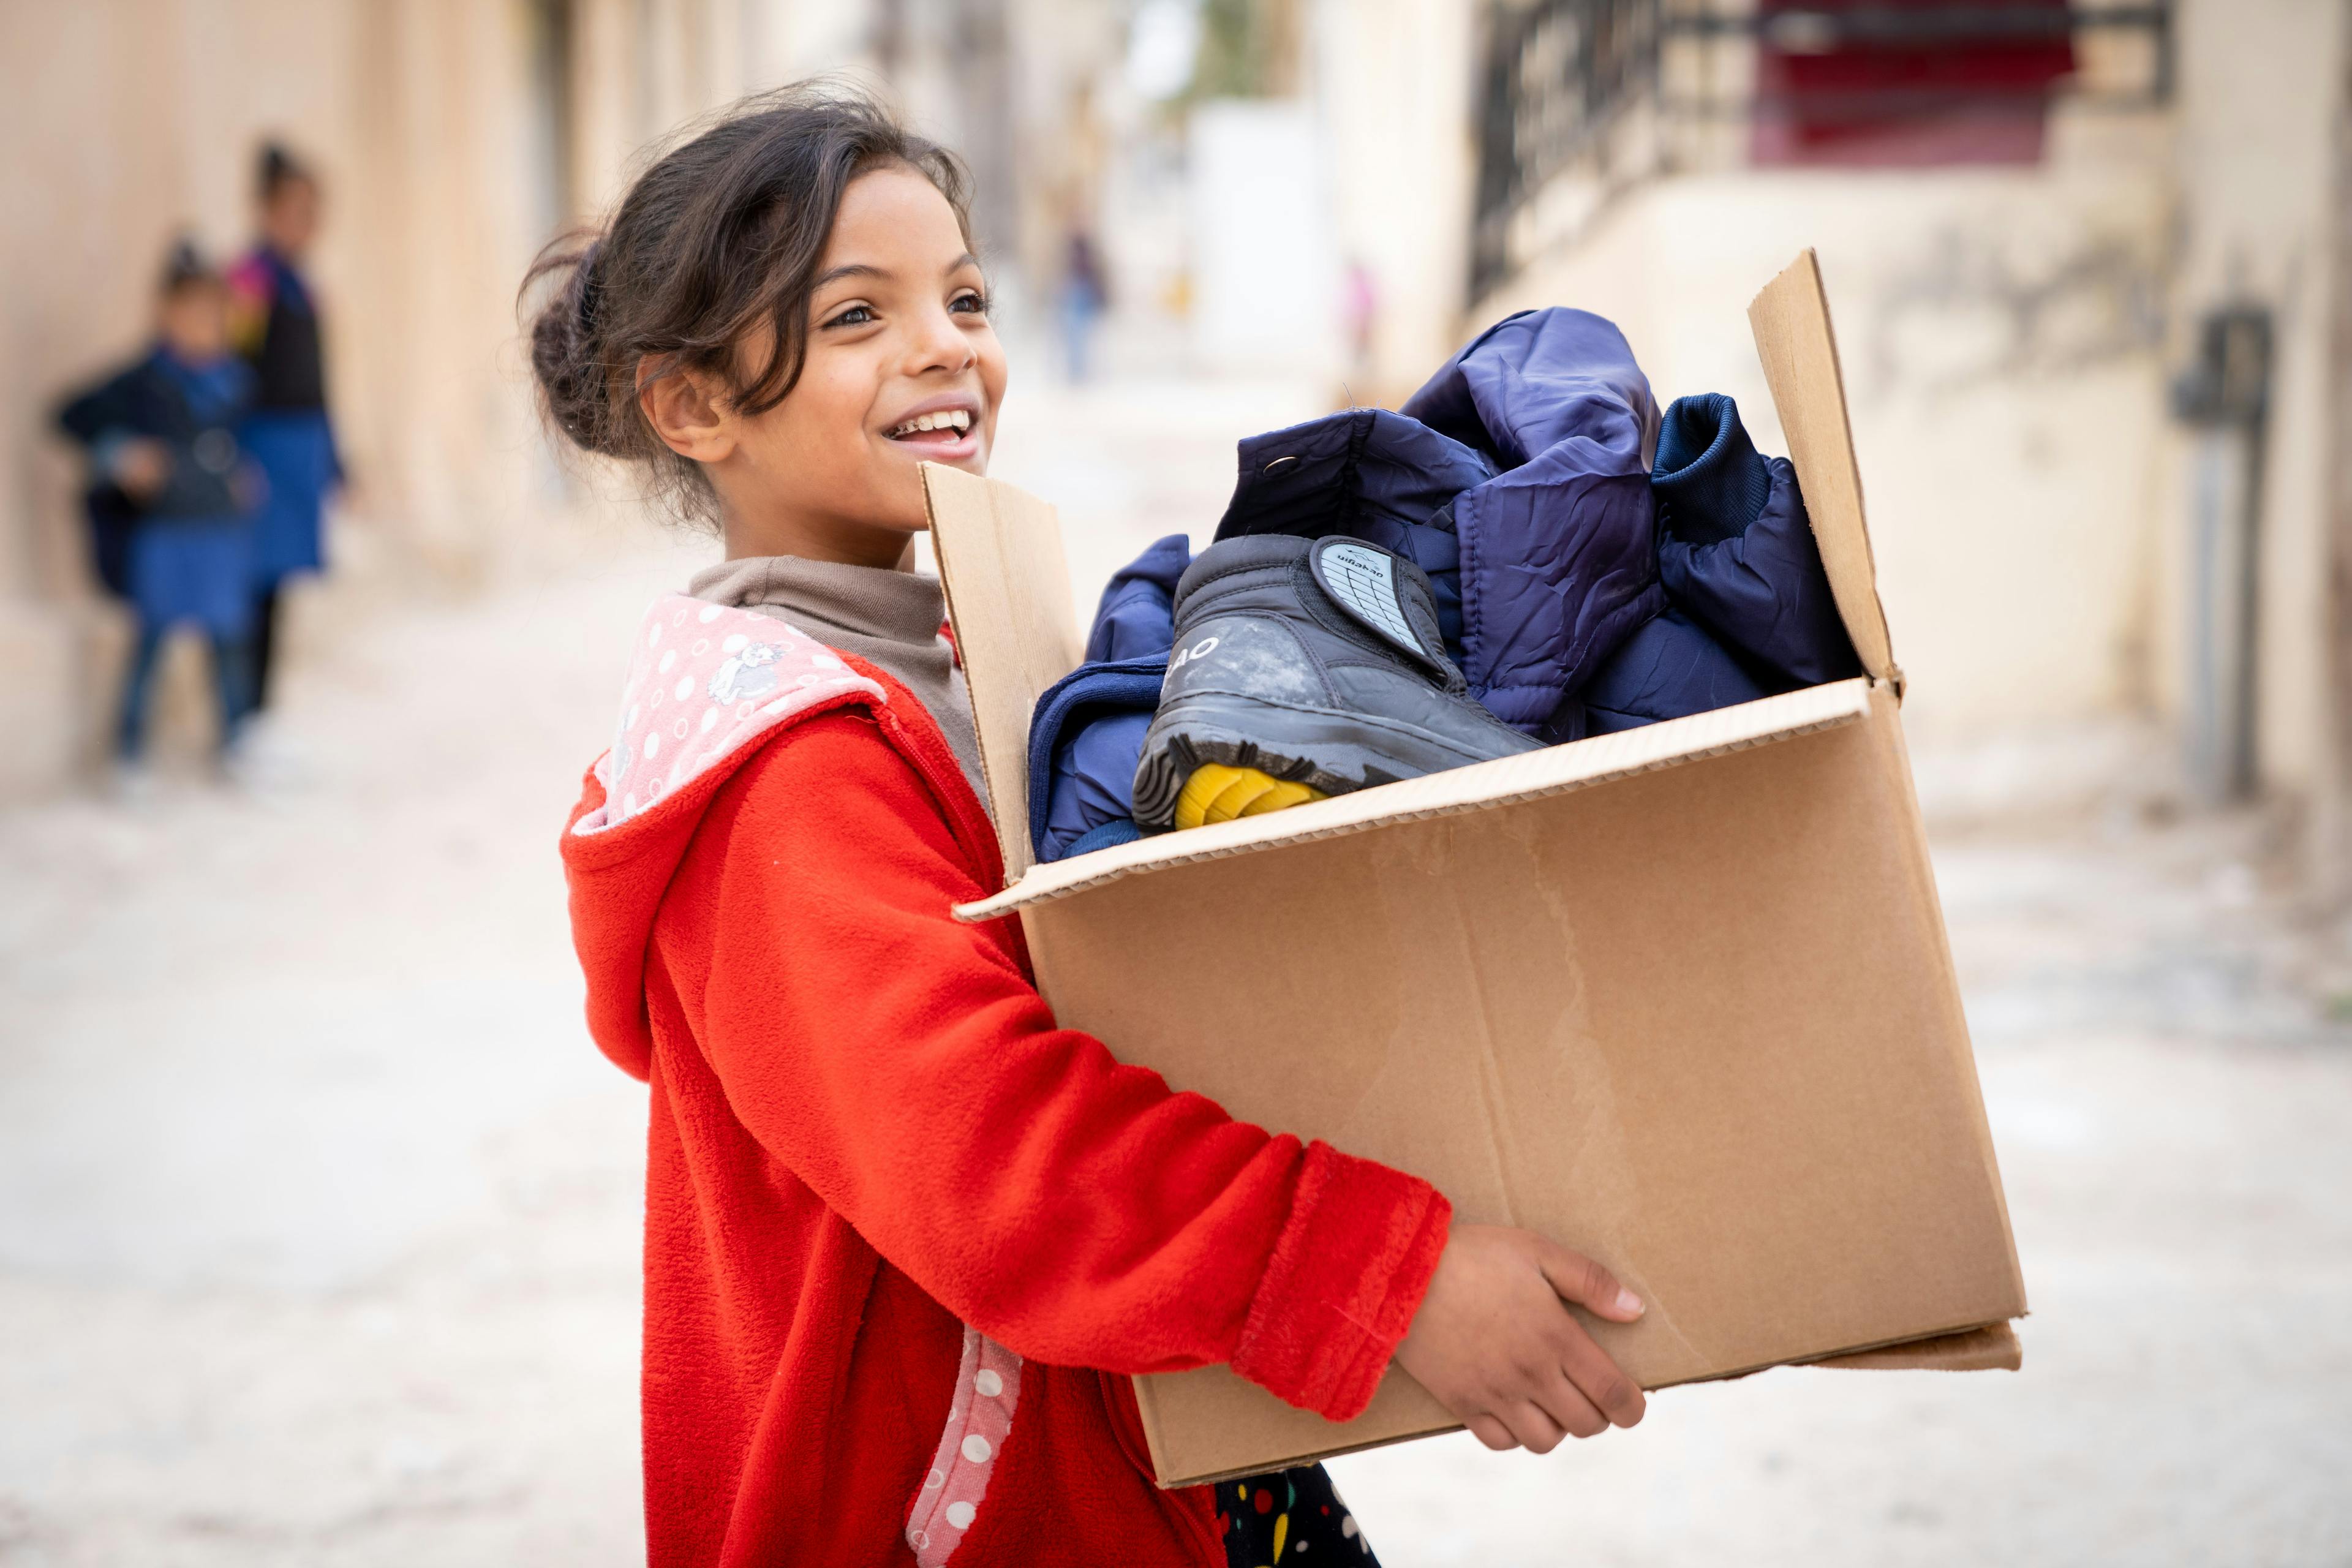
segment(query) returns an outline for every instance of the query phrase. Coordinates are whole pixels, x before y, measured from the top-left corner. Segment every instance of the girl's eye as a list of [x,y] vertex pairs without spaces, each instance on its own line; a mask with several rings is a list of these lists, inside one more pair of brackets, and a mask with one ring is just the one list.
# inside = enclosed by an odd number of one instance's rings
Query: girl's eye
[[984,315],[987,311],[987,300],[977,291],[968,291],[957,296],[950,304],[950,311]]
[[870,323],[876,319],[870,308],[864,305],[856,305],[845,310],[824,323],[827,328],[836,327],[857,326]]

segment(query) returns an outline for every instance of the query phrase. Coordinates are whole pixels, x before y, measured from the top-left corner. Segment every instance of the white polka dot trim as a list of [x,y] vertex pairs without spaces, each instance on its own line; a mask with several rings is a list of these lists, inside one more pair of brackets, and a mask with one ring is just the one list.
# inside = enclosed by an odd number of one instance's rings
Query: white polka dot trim
[[1023,1363],[1020,1357],[966,1325],[963,1351],[948,1420],[931,1467],[911,1509],[905,1533],[919,1568],[944,1568],[973,1522],[984,1499],[993,1462],[1008,1437],[1018,1400]]
[[[797,714],[856,695],[877,704],[887,700],[882,688],[802,632],[772,617],[672,595],[651,606],[624,687],[623,710],[612,746],[594,770],[606,793],[604,805],[583,816],[573,831],[584,836],[610,830],[670,797]],[[686,626],[689,618],[713,630],[684,649],[676,640],[663,647],[666,627]]]

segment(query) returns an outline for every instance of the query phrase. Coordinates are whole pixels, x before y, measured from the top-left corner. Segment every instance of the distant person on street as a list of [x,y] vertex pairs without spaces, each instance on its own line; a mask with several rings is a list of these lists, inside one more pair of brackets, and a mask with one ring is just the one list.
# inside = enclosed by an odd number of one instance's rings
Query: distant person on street
[[1093,340],[1100,319],[1110,302],[1106,277],[1093,239],[1084,228],[1075,228],[1068,237],[1059,295],[1059,313],[1068,380],[1076,384],[1089,381],[1093,367]]
[[170,255],[159,292],[154,344],[138,361],[68,400],[58,413],[58,426],[88,453],[90,516],[108,524],[94,534],[99,574],[135,614],[136,634],[122,691],[115,741],[121,783],[131,794],[144,790],[147,775],[142,762],[153,679],[168,634],[184,626],[203,633],[209,644],[223,755],[232,757],[249,702],[254,503],[260,498],[261,478],[241,450],[236,432],[252,402],[252,374],[229,345],[226,296],[222,279],[191,245],[182,243]]
[[914,538],[926,528],[923,465],[984,475],[1008,373],[970,229],[964,165],[860,95],[806,86],[749,100],[646,169],[601,235],[551,250],[532,275],[556,283],[531,325],[532,358],[551,423],[583,450],[633,466],[717,534],[724,557],[652,605],[634,637],[612,749],[594,763],[562,842],[592,1035],[614,1063],[650,1084],[642,1390],[648,1561],[656,1568],[762,1563],[1213,1568],[1376,1563],[1321,1466],[1168,1491],[1155,1486],[1129,1375],[1220,1364],[1332,1421],[1360,1415],[1393,1360],[1493,1447],[1550,1447],[1641,1418],[1643,1398],[1569,1309],[1630,1322],[1643,1305],[1596,1264],[1526,1230],[1455,1223],[1445,1197],[1412,1174],[1243,1122],[1057,1022],[1035,987],[1018,920],[961,924],[952,908],[1003,887],[969,699],[936,579],[914,574]]
[[344,476],[328,410],[320,317],[315,295],[302,269],[320,224],[320,190],[315,173],[274,142],[260,151],[256,175],[259,243],[229,271],[236,342],[255,374],[255,405],[242,430],[242,440],[268,479],[268,496],[256,521],[253,558],[254,676],[249,697],[257,715],[268,711],[276,690],[283,624],[283,590],[291,577],[322,569],[322,508]]

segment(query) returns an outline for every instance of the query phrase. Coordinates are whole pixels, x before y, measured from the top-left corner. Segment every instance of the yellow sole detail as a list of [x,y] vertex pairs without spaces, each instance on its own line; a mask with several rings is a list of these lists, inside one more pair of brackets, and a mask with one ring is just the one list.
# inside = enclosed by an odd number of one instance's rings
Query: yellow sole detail
[[1180,829],[1270,813],[1326,797],[1323,793],[1301,783],[1276,779],[1259,769],[1207,763],[1196,768],[1183,785],[1175,809],[1174,826]]

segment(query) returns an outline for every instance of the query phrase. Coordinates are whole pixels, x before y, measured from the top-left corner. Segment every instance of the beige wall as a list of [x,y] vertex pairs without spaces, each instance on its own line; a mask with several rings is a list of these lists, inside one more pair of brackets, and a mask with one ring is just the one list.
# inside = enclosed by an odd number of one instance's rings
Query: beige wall
[[1459,345],[1467,269],[1474,158],[1474,8],[1459,0],[1322,0],[1313,14],[1312,82],[1330,153],[1327,161],[1339,254],[1360,258],[1376,280],[1379,300],[1370,386],[1349,388],[1360,402],[1398,402]]
[[[2244,300],[2273,310],[2278,357],[2273,372],[2263,564],[2258,748],[2267,780],[2302,793],[2321,783],[2323,752],[2345,696],[2327,683],[2327,551],[2334,479],[2344,458],[2334,441],[2336,326],[2330,316],[2337,257],[2337,129],[2347,90],[2347,8],[2334,0],[2189,0],[2183,5],[2177,165],[2181,201],[2180,255],[2174,300],[2175,363],[2186,361],[2197,314],[2216,305]],[[2184,494],[2168,521],[2176,539],[2186,531]],[[2182,615],[2176,571],[2168,604]]]
[[0,691],[0,792],[55,789],[92,760],[112,704],[121,618],[93,595],[83,563],[74,460],[47,433],[47,411],[60,392],[134,352],[146,338],[152,283],[170,236],[189,229],[223,256],[249,242],[250,166],[262,136],[281,135],[321,169],[328,212],[313,269],[326,310],[333,402],[355,489],[330,535],[339,577],[447,591],[575,545],[573,492],[538,436],[513,295],[531,254],[565,218],[565,197],[589,211],[611,200],[633,155],[660,131],[737,93],[789,58],[797,7],[743,0],[580,0],[570,63],[571,143],[556,148],[555,100],[542,89],[537,10],[524,0],[84,0],[84,4],[0,5],[0,329],[12,374],[0,391],[0,654],[12,674]]
[[2336,147],[2346,55],[2346,7],[2333,0],[2181,0],[2178,93],[2159,116],[2059,116],[2046,163],[2033,169],[1798,173],[1748,171],[1662,178],[1641,186],[1474,310],[1475,320],[1534,302],[1578,304],[1620,320],[1664,400],[1694,390],[1730,391],[1763,437],[1774,422],[1744,325],[1745,301],[1801,245],[1819,247],[1838,324],[1881,579],[1898,657],[1913,681],[1906,711],[1921,740],[1968,745],[2029,732],[2084,734],[2111,721],[2178,721],[2187,655],[2188,438],[2168,414],[2167,384],[2189,357],[2197,317],[2217,304],[2248,300],[2272,308],[2279,329],[2261,592],[2259,766],[2265,784],[2297,796],[2314,789],[2343,695],[2329,689],[2326,570],[2335,466],[2331,429]]
[[8,479],[0,523],[0,619],[17,651],[38,643],[37,675],[13,682],[0,700],[12,731],[42,738],[0,760],[0,773],[15,790],[53,787],[89,756],[110,708],[119,618],[93,597],[83,563],[74,460],[47,435],[47,413],[59,393],[133,353],[146,339],[152,282],[170,236],[186,230],[224,258],[249,242],[250,168],[260,138],[281,135],[321,169],[329,207],[314,272],[328,311],[333,400],[363,507],[337,530],[341,554],[408,554],[460,575],[474,571],[522,505],[529,466],[516,459],[528,413],[485,347],[513,334],[503,303],[533,240],[518,200],[523,141],[513,82],[528,69],[521,5],[317,0],[117,0],[111,4],[0,7],[0,281],[14,375],[0,400],[0,459]]

